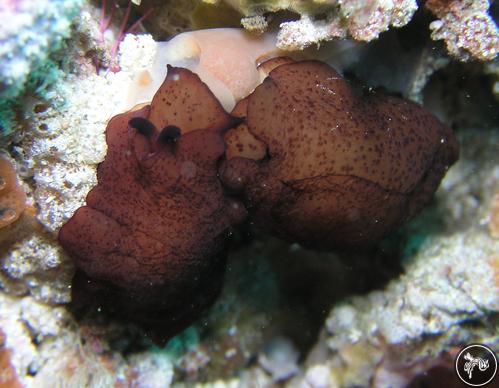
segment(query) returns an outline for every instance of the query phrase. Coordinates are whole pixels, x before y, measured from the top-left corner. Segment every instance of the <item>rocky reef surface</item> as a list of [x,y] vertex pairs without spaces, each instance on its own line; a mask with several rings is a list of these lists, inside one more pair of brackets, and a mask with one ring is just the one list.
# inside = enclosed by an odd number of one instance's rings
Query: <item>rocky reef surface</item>
[[[499,51],[498,31],[497,26],[488,12],[490,5],[488,0],[471,1],[467,0],[454,0],[450,1],[430,0],[420,4],[414,0],[352,0],[348,1],[334,0],[330,1],[316,0],[305,1],[275,0],[256,1],[250,0],[203,0],[198,2],[188,1],[155,15],[155,20],[163,20],[163,31],[171,29],[178,17],[177,9],[191,10],[191,21],[194,25],[211,26],[218,18],[226,23],[235,23],[240,15],[242,25],[247,29],[254,32],[261,32],[278,25],[277,47],[287,50],[300,50],[306,47],[326,41],[349,37],[359,41],[369,42],[377,39],[384,32],[392,28],[403,27],[409,23],[420,8],[431,12],[437,18],[426,26],[431,32],[431,39],[444,41],[448,51],[452,56],[464,61],[472,59],[493,60]],[[152,0],[137,1],[144,9],[159,2]],[[190,19],[180,18],[186,25]],[[287,13],[292,16],[281,16]]]
[[[450,169],[429,208],[370,253],[320,253],[259,235],[248,224],[235,234],[224,289],[216,304],[194,325],[165,345],[157,345],[136,326],[108,318],[97,309],[81,315],[70,306],[73,263],[57,243],[57,231],[83,202],[88,191],[96,184],[96,167],[106,155],[104,132],[108,119],[128,108],[127,90],[136,83],[137,71],[150,67],[158,48],[151,35],[127,35],[115,54],[112,49],[121,38],[119,17],[103,29],[101,5],[84,4],[72,23],[46,34],[58,41],[63,36],[71,36],[50,58],[64,58],[50,69],[58,69],[56,80],[35,91],[26,87],[21,74],[4,99],[17,107],[1,117],[12,118],[2,153],[16,169],[28,206],[20,218],[0,230],[0,365],[7,373],[0,375],[0,385],[36,387],[136,386],[141,387],[191,386],[222,387],[288,386],[293,387],[403,386],[437,367],[452,370],[455,354],[465,343],[480,342],[498,350],[497,315],[499,308],[499,122],[497,100],[497,62],[461,64],[449,58],[490,60],[497,56],[498,29],[487,12],[488,2],[453,1],[445,10],[436,0],[424,4],[437,17],[428,33],[427,13],[414,14],[418,5],[413,1],[376,2],[334,2],[334,12],[324,11],[324,2],[311,1],[306,8],[294,8],[287,2],[271,2],[258,8],[250,2],[230,1],[228,6],[240,12],[246,27],[264,23],[263,29],[272,28],[268,13],[287,9],[301,14],[299,20],[282,20],[278,43],[288,49],[302,48],[318,41],[349,36],[359,40],[379,39],[368,44],[347,40],[328,42],[318,50],[308,48],[305,54],[328,61],[347,76],[421,102],[455,130],[461,145],[460,161]],[[192,12],[185,29],[209,17],[211,7],[185,4]],[[74,17],[77,2],[64,2],[57,19],[63,24]],[[374,14],[384,16],[368,32],[358,27]],[[5,36],[13,46],[11,53],[21,53],[15,33]],[[176,14],[176,5],[165,4],[163,13]],[[46,62],[42,57],[28,58],[19,54],[27,63]],[[161,25],[152,17],[143,21],[161,31]],[[147,11],[149,5],[143,0],[135,20]],[[404,29],[380,34],[391,26],[407,25]],[[445,39],[447,48],[434,45],[432,39]],[[2,70],[2,83],[15,78]],[[126,15],[126,3],[115,14]],[[120,71],[109,71],[115,60]],[[334,22],[342,28],[332,34]],[[328,28],[329,37],[320,34]]]
[[56,59],[52,54],[60,50],[64,45],[64,39],[69,36],[72,21],[79,11],[82,1],[77,0],[69,1],[41,1],[36,3],[29,1],[5,1],[0,6],[0,17],[9,23],[3,23],[0,33],[1,46],[0,52],[0,136],[3,138],[12,134],[15,124],[15,98],[29,90],[33,93],[44,90],[46,86],[55,80],[60,73]]

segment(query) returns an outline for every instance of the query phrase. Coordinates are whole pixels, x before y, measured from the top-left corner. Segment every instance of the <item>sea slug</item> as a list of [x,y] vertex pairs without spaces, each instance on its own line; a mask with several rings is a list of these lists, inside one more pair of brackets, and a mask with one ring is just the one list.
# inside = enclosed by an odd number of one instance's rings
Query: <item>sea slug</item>
[[79,271],[75,277],[74,299],[94,299],[116,312],[147,324],[161,326],[166,336],[171,336],[187,326],[215,299],[222,285],[227,243],[226,232],[248,216],[271,234],[320,250],[348,247],[354,249],[374,244],[420,210],[430,199],[449,166],[457,159],[458,145],[452,131],[420,106],[402,99],[353,87],[328,65],[317,61],[296,62],[288,58],[276,58],[262,64],[259,70],[268,76],[252,93],[240,100],[229,115],[197,75],[186,69],[169,67],[167,77],[149,105],[116,116],[109,122],[106,132],[109,153],[98,169],[98,185],[87,195],[87,201],[60,230],[59,242],[74,259]]
[[419,211],[431,198],[444,174],[458,158],[458,143],[451,130],[429,112],[416,104],[399,98],[354,88],[331,67],[318,61],[282,62],[272,59],[266,66],[268,71],[278,64],[254,92],[235,107],[233,114],[245,118],[243,123],[224,136],[230,140],[227,161],[222,169],[222,179],[226,186],[237,192],[243,192],[248,210],[256,223],[270,232],[287,240],[320,250],[342,247],[357,248],[377,242]]
[[166,79],[149,106],[121,114],[111,119],[106,130],[108,152],[104,161],[98,167],[98,184],[88,194],[86,202],[59,231],[59,242],[73,258],[78,269],[82,271],[75,279],[91,278],[92,282],[80,281],[74,291],[77,299],[97,299],[120,314],[134,316],[152,325],[160,321],[166,328],[165,335],[173,334],[188,324],[207,306],[211,304],[221,288],[226,256],[226,235],[230,227],[246,216],[243,206],[225,195],[217,175],[218,160],[224,153],[223,131],[234,124],[237,120],[226,113],[205,84],[200,81],[199,77],[188,70],[170,67]]

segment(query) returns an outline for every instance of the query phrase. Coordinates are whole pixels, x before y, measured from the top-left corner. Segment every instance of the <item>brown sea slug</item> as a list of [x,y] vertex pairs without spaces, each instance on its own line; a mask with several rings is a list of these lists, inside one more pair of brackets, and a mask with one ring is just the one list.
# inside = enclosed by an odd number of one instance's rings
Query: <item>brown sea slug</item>
[[[100,293],[101,303],[121,313],[131,313],[143,321],[163,320],[166,334],[172,334],[191,322],[203,308],[211,304],[221,287],[225,263],[226,234],[230,226],[245,217],[244,208],[224,194],[217,173],[217,162],[224,152],[223,131],[235,123],[196,75],[185,69],[170,68],[166,79],[149,106],[116,116],[109,122],[106,132],[108,152],[104,161],[97,169],[98,183],[88,194],[86,202],[59,231],[59,242],[74,259],[77,267],[93,280],[88,284],[83,274],[77,274],[78,284],[91,293]],[[75,287],[76,298],[86,293],[79,287]]]
[[[458,144],[451,130],[426,110],[411,102],[399,98],[356,90],[331,67],[318,61],[303,61],[278,65],[255,91],[235,107],[233,114],[246,118],[243,124],[226,134],[229,141],[228,159],[222,170],[222,179],[228,188],[243,192],[248,210],[256,223],[276,235],[315,249],[327,249],[346,246],[355,248],[377,242],[421,209],[430,199],[450,165],[456,161],[458,154]],[[272,69],[274,60],[265,67]]]
[[98,302],[147,323],[160,323],[171,336],[191,323],[203,309],[212,303],[221,287],[225,264],[226,232],[246,216],[245,207],[230,196],[237,195],[242,198],[250,217],[266,230],[278,236],[317,249],[364,246],[376,242],[414,214],[431,198],[446,170],[457,159],[458,147],[452,131],[418,105],[398,98],[358,91],[328,65],[315,61],[294,62],[288,59],[274,59],[260,67],[269,76],[249,96],[239,102],[230,116],[196,75],[185,69],[169,68],[168,76],[149,106],[113,117],[107,128],[108,155],[98,169],[98,185],[88,194],[87,201],[63,227],[59,234],[60,243],[74,259],[79,271],[75,279],[75,297],[79,296],[77,290],[98,294]]

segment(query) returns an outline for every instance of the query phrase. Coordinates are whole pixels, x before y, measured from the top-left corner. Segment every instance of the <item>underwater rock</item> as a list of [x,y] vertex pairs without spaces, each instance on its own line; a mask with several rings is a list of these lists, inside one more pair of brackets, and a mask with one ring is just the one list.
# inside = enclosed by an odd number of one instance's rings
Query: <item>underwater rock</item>
[[408,23],[417,9],[417,4],[415,0],[381,1],[359,1],[325,2],[320,0],[304,1],[299,2],[286,0],[282,1],[269,0],[265,1],[229,0],[218,1],[202,0],[206,3],[215,4],[215,8],[220,6],[224,1],[243,15],[242,25],[253,31],[260,31],[268,26],[268,19],[272,19],[272,13],[283,11],[291,11],[300,14],[301,18],[296,21],[286,21],[280,24],[277,44],[280,49],[289,50],[301,50],[310,45],[336,38],[344,38],[348,35],[357,40],[368,41],[375,39],[391,26],[400,27]]
[[[403,27],[410,22],[418,8],[417,2],[413,0],[384,1],[378,0],[336,1],[328,2],[316,0],[298,2],[286,0],[282,1],[269,0],[265,1],[239,0],[203,0],[205,12],[209,7],[223,9],[227,4],[242,14],[241,25],[252,32],[261,32],[269,29],[276,14],[285,11],[291,11],[300,14],[299,20],[284,19],[279,25],[277,40],[278,48],[291,51],[304,49],[309,46],[323,42],[350,37],[358,41],[372,41],[378,38],[381,33],[390,29]],[[433,0],[423,3],[438,19],[432,22],[429,27],[433,40],[445,40],[448,52],[453,56],[464,61],[474,59],[484,61],[495,59],[499,50],[498,30],[493,18],[487,13],[491,3],[486,0],[475,1],[455,0],[450,1]]]
[[[249,212],[256,223],[277,236],[316,249],[328,249],[349,246],[364,246],[378,241],[415,214],[429,201],[446,171],[458,158],[458,145],[452,131],[431,114],[416,104],[397,98],[376,93],[363,94],[352,87],[332,68],[318,61],[302,61],[295,63],[278,65],[237,110],[247,108],[245,123],[248,131],[239,141],[244,145],[245,139],[261,142],[267,147],[267,155],[261,160],[255,158],[242,146],[231,151],[231,158],[222,168],[222,179],[229,188],[244,193]],[[252,152],[262,155],[257,145],[253,144]],[[236,157],[240,150],[242,157]]]
[[[103,304],[124,315],[132,314],[134,319],[151,323],[160,322],[167,336],[177,333],[193,320],[204,308],[211,304],[221,288],[225,262],[226,232],[246,215],[243,207],[224,195],[221,184],[217,177],[217,162],[225,150],[222,134],[225,129],[234,125],[235,119],[227,113],[199,77],[188,70],[169,67],[168,76],[149,106],[114,117],[108,125],[106,132],[108,152],[104,161],[98,168],[98,184],[89,192],[86,202],[59,231],[59,242],[75,260],[77,267],[92,279],[87,291],[101,294],[104,298]],[[77,276],[74,284],[85,286],[86,282]],[[81,299],[81,290],[74,290],[74,295]]]

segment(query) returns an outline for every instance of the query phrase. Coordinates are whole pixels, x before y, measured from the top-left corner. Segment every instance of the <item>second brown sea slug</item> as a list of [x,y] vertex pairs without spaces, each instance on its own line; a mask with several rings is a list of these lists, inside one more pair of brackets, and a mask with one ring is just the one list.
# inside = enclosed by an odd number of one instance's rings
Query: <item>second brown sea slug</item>
[[[268,231],[289,241],[297,242],[314,249],[328,249],[340,247],[360,247],[377,242],[419,211],[431,198],[446,171],[458,158],[458,144],[452,131],[429,112],[416,104],[399,98],[355,89],[331,67],[318,61],[303,61],[278,65],[252,94],[235,107],[233,114],[245,118],[244,122],[225,136],[229,141],[228,160],[223,168],[222,179],[229,188],[243,193],[248,210],[256,223]],[[269,68],[278,61],[271,59]]]

